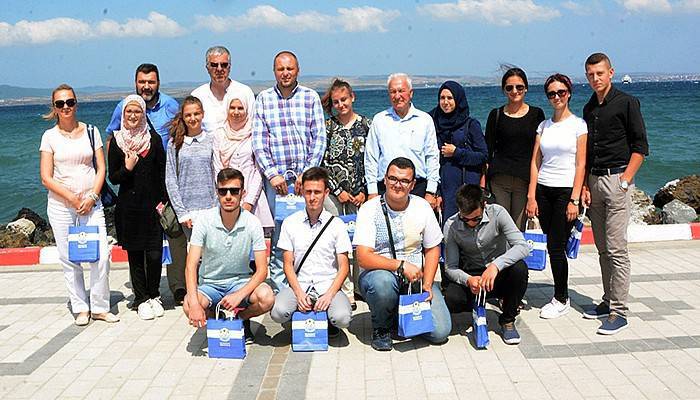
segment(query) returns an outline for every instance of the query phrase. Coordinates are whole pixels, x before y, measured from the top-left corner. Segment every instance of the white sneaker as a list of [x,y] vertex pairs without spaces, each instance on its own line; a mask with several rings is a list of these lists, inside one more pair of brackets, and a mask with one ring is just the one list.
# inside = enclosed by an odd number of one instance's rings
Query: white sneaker
[[570,299],[567,299],[566,303],[559,302],[556,298],[552,298],[551,302],[547,304],[541,309],[540,314],[540,318],[547,319],[552,319],[560,317],[566,314],[570,311]]
[[138,306],[138,310],[137,312],[139,317],[143,320],[151,320],[155,318],[155,314],[152,306],[150,300],[149,300],[142,303]]
[[163,308],[161,300],[160,297],[156,298],[155,298],[148,300],[153,310],[155,317],[162,317],[164,314],[164,308]]

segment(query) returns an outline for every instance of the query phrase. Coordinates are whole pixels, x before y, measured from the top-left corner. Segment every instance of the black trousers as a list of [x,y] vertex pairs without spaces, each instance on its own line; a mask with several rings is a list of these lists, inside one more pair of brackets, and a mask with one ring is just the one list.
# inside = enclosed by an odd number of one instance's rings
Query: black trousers
[[155,298],[160,296],[159,287],[160,283],[162,266],[161,262],[162,254],[162,249],[157,250],[137,251],[127,251],[128,256],[130,277],[134,294],[134,300],[131,306],[135,308],[142,303],[150,299]]
[[567,222],[566,211],[572,191],[572,187],[550,187],[537,184],[536,193],[536,199],[538,206],[540,224],[544,233],[547,234],[547,245],[554,282],[554,296],[558,301],[565,303],[569,297],[568,292],[568,261],[565,254],[567,241],[575,221]]
[[[414,188],[411,192],[411,194],[416,195],[420,197],[425,197],[426,192],[427,188],[427,179],[423,178],[417,178]],[[383,181],[380,181],[377,183],[378,187],[378,194],[382,195],[386,192],[386,187]]]
[[[524,261],[520,260],[511,266],[503,269],[496,277],[493,290],[487,294],[487,298],[497,297],[503,299],[503,309],[499,319],[499,324],[514,322],[518,312],[518,308],[523,298],[527,288],[528,282],[528,268]],[[449,280],[444,291],[444,298],[450,313],[468,312],[472,312],[475,296],[467,286],[450,281]]]

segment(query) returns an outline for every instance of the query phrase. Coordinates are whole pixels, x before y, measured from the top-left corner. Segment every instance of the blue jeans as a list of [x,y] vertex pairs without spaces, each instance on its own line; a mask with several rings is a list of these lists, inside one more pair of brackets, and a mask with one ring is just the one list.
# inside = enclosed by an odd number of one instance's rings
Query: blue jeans
[[[275,226],[271,241],[271,248],[269,266],[271,286],[275,294],[276,294],[282,289],[289,286],[283,270],[283,250],[278,248],[277,244],[281,230],[281,222],[275,220]],[[265,183],[265,191],[267,199],[273,218],[275,215],[275,204],[276,194],[275,190],[268,179],[264,179]]]
[[[399,290],[399,283],[398,278],[394,273],[384,270],[370,270],[362,272],[359,279],[360,290],[370,309],[372,325],[373,329],[390,329],[398,316]],[[445,341],[451,330],[451,318],[443,296],[437,283],[433,283],[432,288],[433,297],[431,303],[431,309],[434,327],[434,331],[420,336],[432,343],[440,343]]]

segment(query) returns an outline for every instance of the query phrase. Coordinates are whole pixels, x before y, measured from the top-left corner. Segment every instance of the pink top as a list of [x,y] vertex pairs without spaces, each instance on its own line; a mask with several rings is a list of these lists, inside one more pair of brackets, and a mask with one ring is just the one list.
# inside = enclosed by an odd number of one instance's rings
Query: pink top
[[[93,188],[96,173],[92,163],[92,152],[86,128],[80,137],[73,139],[63,136],[56,126],[44,132],[39,150],[45,152],[53,154],[53,178],[74,194],[81,198]],[[95,126],[94,130],[95,142],[95,150],[101,150],[103,145],[99,131]],[[69,206],[66,200],[49,190],[48,198],[61,202]]]

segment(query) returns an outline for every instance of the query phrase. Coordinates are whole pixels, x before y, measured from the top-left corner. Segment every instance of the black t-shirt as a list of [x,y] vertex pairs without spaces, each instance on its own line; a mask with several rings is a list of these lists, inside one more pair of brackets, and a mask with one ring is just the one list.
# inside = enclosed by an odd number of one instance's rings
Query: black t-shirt
[[627,165],[632,152],[639,153],[646,156],[649,152],[645,125],[641,113],[639,99],[618,90],[613,86],[604,99],[603,103],[599,104],[595,92],[591,97],[588,103],[584,106],[583,115],[588,127],[587,148],[587,168],[613,168]]
[[[530,106],[527,114],[518,118],[514,118],[505,114],[502,106],[491,111],[488,117],[485,136],[489,152],[489,176],[496,174],[504,174],[514,176],[529,182],[530,166],[538,126],[546,118],[541,108]],[[496,125],[496,113],[500,114]]]

